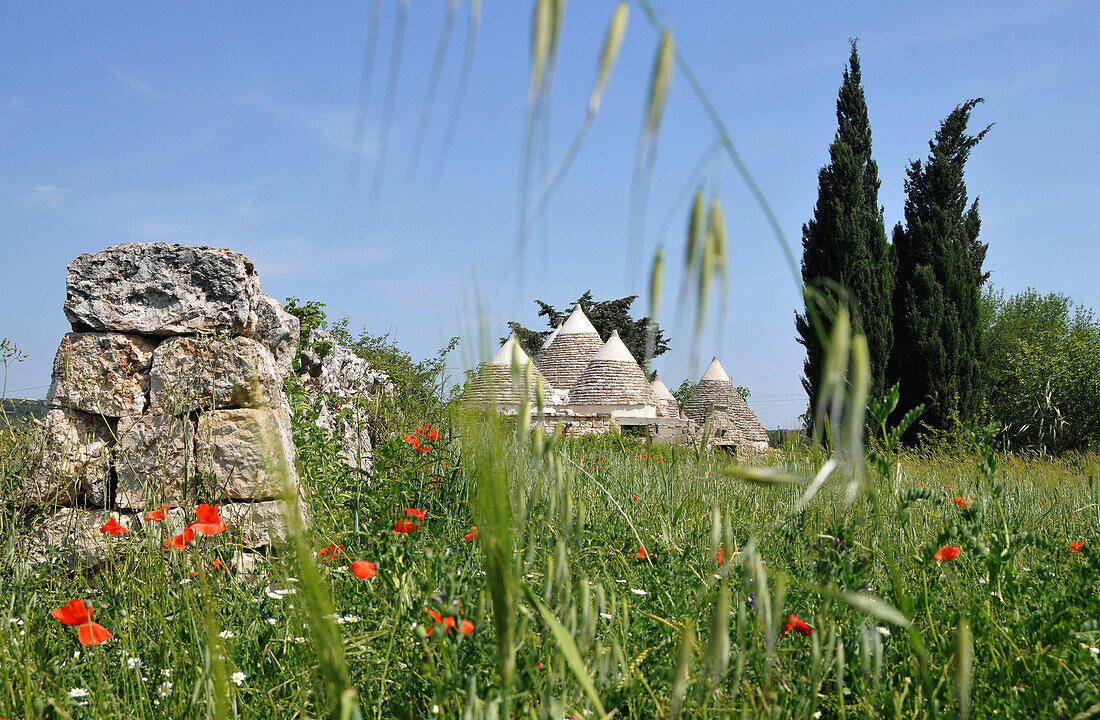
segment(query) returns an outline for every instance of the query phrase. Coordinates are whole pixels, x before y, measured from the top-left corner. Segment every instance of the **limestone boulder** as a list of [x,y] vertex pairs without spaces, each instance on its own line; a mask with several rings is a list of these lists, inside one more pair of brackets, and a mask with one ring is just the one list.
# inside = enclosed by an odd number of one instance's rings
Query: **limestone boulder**
[[249,337],[174,337],[162,343],[154,353],[150,378],[150,406],[153,413],[179,414],[196,410],[227,409],[242,407],[282,406],[284,402],[280,374],[271,355],[263,345]]
[[[287,520],[285,503],[281,500],[263,502],[226,504],[219,507],[219,515],[226,524],[231,537],[247,548],[257,548],[284,545],[290,537],[289,524]],[[299,500],[299,510],[303,517],[304,524],[308,524],[308,518],[303,504]]]
[[271,354],[282,378],[291,374],[293,360],[297,353],[300,337],[300,323],[298,318],[286,312],[278,301],[264,294],[259,294],[256,299],[253,311],[255,317],[254,328],[252,337],[263,345]]
[[149,377],[155,345],[147,339],[138,336],[115,333],[66,333],[54,360],[52,382],[46,398],[47,404],[54,407],[64,407],[109,417],[140,414],[145,409],[149,387]]
[[[119,550],[133,543],[141,524],[134,515],[102,510],[87,510],[72,508],[59,508],[46,514],[38,524],[36,535],[29,540],[28,555],[32,560],[43,562],[60,561],[71,568],[80,565],[96,565],[105,561],[113,549]],[[109,535],[100,531],[101,526],[113,518],[130,531],[126,534]]]
[[314,385],[317,392],[338,398],[368,397],[377,392],[393,392],[393,386],[387,374],[371,367],[367,361],[357,355],[350,349],[335,342],[331,335],[314,329],[310,334],[303,352],[303,371],[315,380]]
[[75,329],[88,329],[164,336],[201,333],[239,334],[248,331],[251,311],[259,291],[259,282],[253,263],[244,256],[230,250],[156,242],[119,244],[97,253],[80,255],[68,265],[65,313]]
[[194,444],[195,432],[194,425],[190,420],[169,415],[145,415],[140,417],[120,419],[117,432],[116,465],[117,485],[115,503],[118,508],[139,509],[184,505],[192,500],[195,469]]
[[84,505],[103,507],[107,505],[111,465],[110,448],[112,437],[111,429],[101,417],[66,409],[53,409],[48,412],[38,427],[40,447],[38,463],[26,477],[15,501],[22,504],[55,505],[61,506]]
[[198,495],[215,501],[232,500],[268,500],[280,497],[287,481],[296,491],[298,482],[294,461],[294,449],[289,417],[284,411],[262,408],[222,410],[203,413],[198,417],[196,452],[199,488]]
[[319,400],[318,414],[315,424],[328,432],[340,444],[340,456],[344,463],[353,469],[368,470],[372,466],[373,450],[369,432],[369,416],[364,402],[359,399],[345,399],[324,397]]

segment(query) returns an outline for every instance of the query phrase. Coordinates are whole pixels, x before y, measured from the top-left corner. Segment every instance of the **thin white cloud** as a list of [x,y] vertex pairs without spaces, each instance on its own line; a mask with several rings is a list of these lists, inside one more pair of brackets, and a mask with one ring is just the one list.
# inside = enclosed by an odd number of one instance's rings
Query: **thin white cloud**
[[108,66],[109,71],[117,78],[131,89],[141,94],[171,103],[182,105],[190,105],[187,102],[177,97],[161,91],[123,72],[112,66]]
[[60,187],[49,183],[32,186],[20,196],[20,200],[23,205],[43,211],[51,211],[71,195],[71,189]]
[[377,146],[377,130],[369,127],[360,148],[356,148],[353,139],[354,110],[316,109],[297,107],[280,103],[272,99],[268,94],[258,91],[253,91],[241,97],[238,102],[247,107],[269,114],[303,130],[321,142],[351,155],[359,154],[360,158],[369,160],[375,153]]

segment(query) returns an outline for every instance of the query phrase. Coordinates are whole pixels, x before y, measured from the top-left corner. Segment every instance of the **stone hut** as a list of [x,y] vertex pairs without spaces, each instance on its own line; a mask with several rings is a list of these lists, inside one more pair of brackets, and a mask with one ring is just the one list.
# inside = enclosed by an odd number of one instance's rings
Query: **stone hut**
[[[606,414],[611,416],[656,417],[657,404],[649,382],[640,366],[615,331],[586,367],[570,391],[568,404],[575,414]],[[562,341],[563,335],[559,335],[554,345]]]
[[766,450],[769,445],[766,431],[744,399],[736,389],[716,356],[707,368],[694,391],[683,407],[683,415],[705,427],[709,418],[710,426],[710,442],[716,445],[759,450]]
[[253,549],[277,543],[285,537],[282,499],[284,489],[299,490],[288,404],[281,385],[298,349],[299,321],[263,293],[253,264],[244,256],[229,250],[161,243],[127,243],[76,258],[69,264],[64,309],[73,331],[63,338],[54,362],[52,383],[46,398],[50,410],[41,426],[44,446],[41,464],[29,472],[17,497],[0,499],[41,509],[31,555],[95,563],[105,557],[108,539],[98,528],[112,517],[134,534],[148,528],[143,512],[166,506],[172,508],[157,532],[179,532],[198,502],[217,503],[238,547]]
[[679,405],[677,400],[660,378],[659,376],[655,375],[653,380],[650,384],[656,403],[656,411],[657,417],[674,418],[679,418],[680,414]]
[[[491,360],[478,368],[476,376],[464,392],[464,400],[478,405],[495,406],[498,411],[507,414],[517,414],[526,390],[527,399],[533,409],[536,401],[536,386],[541,383],[545,401],[549,403],[553,389],[541,372],[518,343],[513,332]],[[527,379],[514,377],[512,371],[513,361],[526,376],[529,368],[529,385]]]
[[[604,344],[596,330],[578,303],[566,321],[555,332],[549,342],[535,355],[535,363],[552,386],[563,393],[568,393],[581,376],[590,362],[602,348]],[[572,399],[566,398],[567,402],[572,403]]]

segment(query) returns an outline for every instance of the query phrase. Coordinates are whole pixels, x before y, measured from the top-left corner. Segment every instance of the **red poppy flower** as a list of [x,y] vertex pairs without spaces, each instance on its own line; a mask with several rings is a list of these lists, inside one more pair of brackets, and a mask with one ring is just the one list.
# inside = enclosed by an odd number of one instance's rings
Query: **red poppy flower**
[[164,541],[164,548],[172,548],[178,550],[183,550],[195,538],[195,532],[189,526],[184,529],[183,533],[171,537]]
[[636,495],[632,495],[632,501],[636,503],[638,500],[638,496]]
[[946,545],[938,549],[932,559],[937,562],[944,562],[949,561],[957,557],[962,552],[958,546]]
[[957,506],[964,509],[968,507],[968,503],[965,499],[958,495],[956,495],[953,501]]
[[64,624],[72,626],[78,626],[78,641],[85,646],[90,646],[102,644],[111,638],[112,634],[100,625],[91,621],[92,607],[79,599],[74,599],[61,608],[50,611],[51,616]]
[[723,548],[720,547],[717,552],[717,561],[720,566],[724,564]]
[[1080,553],[1084,543],[1083,541],[1079,542],[1070,542],[1068,548],[1068,552]]
[[409,444],[413,450],[419,450],[419,442],[417,437],[408,434],[404,434],[403,438],[405,442]]
[[461,622],[461,632],[463,635],[467,635],[471,634],[474,630],[474,624],[464,618]]
[[108,522],[100,526],[99,531],[102,534],[107,534],[113,536],[120,534],[126,534],[129,532],[128,528],[120,525],[115,517],[111,517]]
[[[436,625],[443,625],[443,633],[445,634],[450,630],[454,630],[456,626],[454,616],[441,616],[440,613],[430,609],[424,609],[432,618]],[[430,637],[435,626],[427,628],[427,636]]]
[[804,636],[809,636],[813,629],[792,613],[789,616],[784,626],[783,631],[781,636],[785,636],[786,633],[792,630]]
[[78,629],[78,639],[81,644],[87,646],[92,646],[104,643],[114,636],[102,626],[94,622],[88,622],[80,625]]
[[644,547],[639,547],[635,557],[635,559],[648,559],[649,556],[648,553]]
[[351,571],[358,579],[365,580],[374,577],[377,573],[376,565],[372,562],[364,561],[354,561],[350,566]]
[[208,536],[218,534],[226,531],[227,527],[220,517],[218,511],[218,506],[202,503],[196,509],[196,513],[197,521],[190,524],[186,527],[199,534]]
[[76,626],[89,622],[93,609],[82,600],[78,599],[74,599],[61,608],[50,611],[51,616],[60,622],[67,625]]
[[169,509],[166,505],[158,509],[145,514],[144,520],[148,522],[159,522],[163,521]]
[[330,544],[330,545],[320,549],[318,552],[319,558],[324,561],[329,561],[340,556],[340,553],[345,549],[343,545]]
[[477,526],[472,526],[470,531],[464,536],[464,540],[471,542],[479,537],[479,532]]

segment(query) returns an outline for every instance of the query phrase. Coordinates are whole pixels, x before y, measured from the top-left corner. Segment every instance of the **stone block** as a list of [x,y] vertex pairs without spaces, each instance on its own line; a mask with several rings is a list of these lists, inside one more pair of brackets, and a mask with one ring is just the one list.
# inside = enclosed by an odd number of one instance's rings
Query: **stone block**
[[252,337],[266,347],[272,356],[280,373],[280,377],[285,377],[291,373],[293,361],[297,353],[300,339],[300,323],[298,318],[286,312],[278,301],[264,294],[258,294],[253,309],[255,320]]
[[238,334],[247,331],[252,307],[260,288],[254,265],[244,256],[230,250],[157,242],[119,244],[97,253],[78,256],[68,266],[65,312],[74,329],[88,329],[164,336],[200,333]]
[[242,407],[280,406],[283,402],[281,378],[271,355],[263,345],[253,339],[241,337],[180,337],[167,340],[159,346],[153,356],[150,378],[150,402],[152,413],[177,414],[198,410],[227,409]]
[[100,507],[107,506],[111,465],[110,446],[112,439],[111,429],[102,418],[68,409],[53,409],[47,413],[40,426],[38,464],[33,467],[25,479],[18,495],[11,499],[17,503],[68,506],[85,504]]
[[265,408],[224,410],[203,413],[198,417],[196,452],[199,486],[198,495],[210,501],[235,500],[268,500],[280,497],[284,489],[283,471],[287,472],[290,485],[296,490],[298,482],[294,461],[294,449],[289,417],[283,411]]
[[123,418],[119,421],[116,460],[117,487],[115,501],[117,507],[132,509],[153,509],[164,505],[177,506],[191,502],[194,471],[194,425],[189,420],[167,415],[146,415],[134,418]]
[[92,414],[114,417],[141,414],[146,406],[149,387],[149,375],[155,346],[145,338],[117,333],[66,333],[54,360],[52,382],[46,397],[47,404],[56,407],[66,407]]

